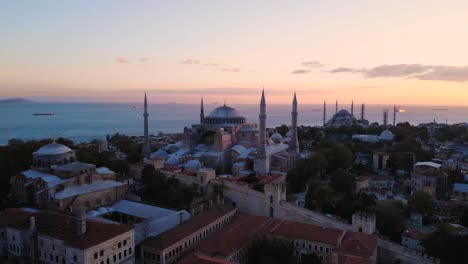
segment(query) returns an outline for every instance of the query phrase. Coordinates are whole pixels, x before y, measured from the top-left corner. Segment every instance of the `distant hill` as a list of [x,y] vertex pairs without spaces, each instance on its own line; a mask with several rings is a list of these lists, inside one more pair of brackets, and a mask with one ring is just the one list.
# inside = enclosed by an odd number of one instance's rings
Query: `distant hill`
[[11,99],[0,99],[0,104],[21,104],[34,103],[33,101],[22,98],[13,98]]

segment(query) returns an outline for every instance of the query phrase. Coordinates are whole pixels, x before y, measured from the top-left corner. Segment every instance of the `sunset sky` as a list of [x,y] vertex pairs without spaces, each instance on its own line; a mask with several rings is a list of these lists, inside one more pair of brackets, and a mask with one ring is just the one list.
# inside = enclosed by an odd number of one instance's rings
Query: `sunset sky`
[[270,103],[290,103],[293,92],[297,91],[300,103],[314,103],[341,101],[365,102],[369,104],[407,104],[468,105],[468,1],[412,0],[377,1],[373,0],[285,1],[115,1],[15,1],[3,1],[0,5],[0,98],[22,97],[39,101],[79,101],[134,102],[141,101],[143,91],[147,91],[151,102],[197,103],[202,95],[207,102],[258,103],[260,91],[264,86]]

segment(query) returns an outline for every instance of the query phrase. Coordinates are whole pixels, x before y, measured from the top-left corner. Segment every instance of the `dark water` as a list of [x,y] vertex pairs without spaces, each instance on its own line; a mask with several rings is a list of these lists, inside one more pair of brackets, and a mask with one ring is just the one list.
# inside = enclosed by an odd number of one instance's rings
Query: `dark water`
[[[134,104],[116,103],[33,103],[16,105],[6,104],[0,105],[0,145],[7,144],[8,140],[13,138],[24,139],[34,139],[66,137],[75,141],[87,141],[93,139],[103,139],[108,134],[118,133],[138,136],[143,134],[143,108],[134,108]],[[182,132],[183,128],[199,121],[199,105],[179,104],[149,104],[150,133],[155,134],[161,132],[167,133]],[[403,122],[407,121],[413,124],[432,121],[435,117],[437,122],[459,123],[468,121],[468,107],[414,106],[404,106],[406,112],[397,114],[397,122]],[[299,105],[299,125],[321,125],[323,118],[322,105]],[[267,126],[271,127],[283,124],[290,124],[291,105],[267,105],[268,116]],[[368,105],[366,109],[366,118],[372,122],[382,123],[382,112],[384,108],[392,109],[392,106]],[[257,122],[259,105],[232,105],[251,122]],[[205,105],[205,114],[208,115],[210,111],[220,105]],[[328,105],[327,120],[334,112],[334,105]],[[54,112],[55,116],[33,116],[34,113],[47,113]],[[355,105],[355,115],[360,116],[360,106]],[[389,112],[389,123],[392,123],[392,113]]]

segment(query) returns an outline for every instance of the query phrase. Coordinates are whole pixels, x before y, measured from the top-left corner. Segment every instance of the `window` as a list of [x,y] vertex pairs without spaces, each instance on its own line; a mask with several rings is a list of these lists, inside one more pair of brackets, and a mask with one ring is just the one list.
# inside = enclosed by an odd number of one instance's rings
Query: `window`
[[122,244],[120,241],[118,244],[118,248],[121,248]]
[[124,240],[123,243],[124,246],[128,245],[127,244],[127,240]]
[[124,257],[128,256],[127,255],[127,250],[124,250]]
[[100,252],[100,256],[103,256],[104,254],[104,250],[101,250]]
[[116,262],[117,260],[116,255],[113,255],[113,261]]
[[120,251],[118,255],[119,255],[119,261],[122,257],[122,253]]
[[59,257],[57,256],[55,256],[55,259],[56,263],[59,263]]
[[110,264],[110,259],[108,258],[107,257],[106,264]]
[[320,251],[322,252],[323,251],[323,247],[320,247]]
[[55,251],[55,244],[52,245],[52,250]]
[[77,260],[77,256],[75,254],[73,257],[73,261],[76,262]]
[[51,254],[49,254],[49,257],[50,261],[53,261],[53,255]]
[[96,253],[98,252],[94,253],[94,259],[97,259],[98,257],[98,253]]

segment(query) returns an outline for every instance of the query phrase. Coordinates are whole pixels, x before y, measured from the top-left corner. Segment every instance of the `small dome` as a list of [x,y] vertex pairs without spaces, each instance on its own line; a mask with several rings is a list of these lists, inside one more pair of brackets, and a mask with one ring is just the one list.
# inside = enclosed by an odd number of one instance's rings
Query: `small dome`
[[172,156],[170,156],[168,160],[167,159],[166,164],[171,165],[178,165],[179,163],[179,157],[174,155]]
[[286,134],[284,138],[292,138],[293,134],[292,136],[292,130],[289,130]]
[[168,153],[165,151],[161,149],[151,154],[150,158],[164,158],[168,157]]
[[383,131],[379,136],[379,140],[388,140],[390,141],[394,139],[394,135],[391,131],[387,129],[388,130]]
[[64,145],[56,143],[51,143],[42,147],[37,151],[32,154],[39,155],[56,155],[65,154],[73,151],[68,147]]
[[197,160],[190,160],[186,163],[185,163],[184,167],[187,168],[194,168],[198,169],[198,168],[202,167],[201,163]]
[[282,134],[280,134],[276,132],[277,133],[275,133],[269,138],[275,143],[281,143],[281,142],[283,139],[284,138],[280,135]]
[[224,105],[225,106],[218,107],[213,110],[208,116],[208,117],[217,118],[239,118],[243,116],[235,109],[231,107]]

